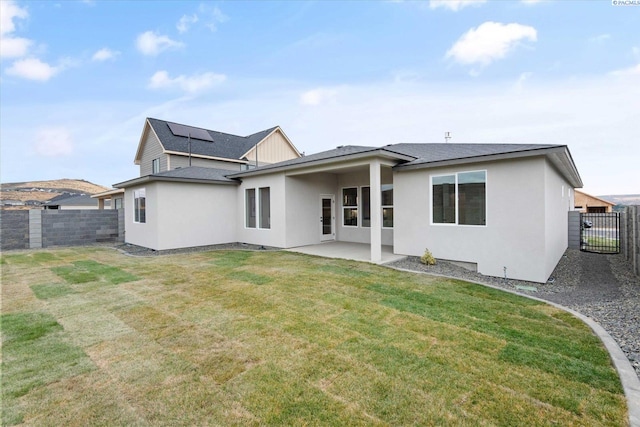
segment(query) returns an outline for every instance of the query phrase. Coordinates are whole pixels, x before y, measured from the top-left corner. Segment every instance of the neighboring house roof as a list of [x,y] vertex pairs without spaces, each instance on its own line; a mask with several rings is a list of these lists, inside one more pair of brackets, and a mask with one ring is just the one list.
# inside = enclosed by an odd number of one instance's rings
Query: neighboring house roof
[[229,170],[203,167],[189,166],[191,167],[181,168],[141,177],[115,184],[114,187],[121,188],[125,188],[150,182],[159,181],[185,182],[194,183],[206,183],[229,184],[240,184],[237,180],[227,178],[230,172]]
[[[239,136],[221,132],[179,124],[153,118],[147,118],[147,124],[156,135],[165,152],[187,155],[200,156],[219,159],[226,159],[246,164],[246,155],[258,144],[273,133],[279,131],[295,152],[299,154],[298,151],[281,129],[277,126],[246,136]],[[140,162],[145,133],[147,130],[145,126],[135,159],[136,165]],[[184,135],[175,135],[170,126],[179,127]],[[209,135],[211,140],[198,139],[197,135]]]
[[99,193],[95,194],[90,197],[100,199],[110,198],[113,196],[120,195],[124,195],[124,190],[115,188]]
[[98,206],[98,202],[93,198],[89,195],[79,195],[71,196],[63,194],[55,197],[42,205],[47,206]]
[[566,145],[522,144],[461,144],[451,143],[429,144],[403,144],[391,144],[380,148],[364,146],[342,146],[335,149],[245,171],[228,174],[229,177],[238,178],[289,169],[305,167],[313,165],[374,155],[397,159],[399,163],[394,168],[398,170],[410,168],[422,168],[474,162],[544,155],[552,162],[574,187],[582,187],[582,181],[568,149]]
[[576,206],[578,206],[578,203],[586,203],[593,207],[598,205],[592,204],[589,203],[593,202],[599,202],[601,206],[611,206],[612,208],[616,204],[606,200],[605,200],[596,196],[591,195],[575,189],[576,194],[575,201]]

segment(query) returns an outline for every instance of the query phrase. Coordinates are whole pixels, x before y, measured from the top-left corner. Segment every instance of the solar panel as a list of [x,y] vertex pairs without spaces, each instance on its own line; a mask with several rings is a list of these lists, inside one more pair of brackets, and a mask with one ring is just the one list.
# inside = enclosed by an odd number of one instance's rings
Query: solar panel
[[205,129],[197,128],[180,124],[174,123],[167,123],[172,133],[176,136],[189,137],[200,140],[213,142],[211,135]]

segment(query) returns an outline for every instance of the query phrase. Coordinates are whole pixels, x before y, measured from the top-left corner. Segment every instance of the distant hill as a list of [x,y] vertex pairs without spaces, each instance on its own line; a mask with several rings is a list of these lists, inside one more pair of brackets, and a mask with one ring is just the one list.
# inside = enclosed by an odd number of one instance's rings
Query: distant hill
[[36,208],[54,198],[61,195],[93,195],[110,189],[84,180],[70,179],[58,179],[60,180],[36,181],[12,183],[4,183],[0,184],[0,206],[4,209],[23,209]]
[[632,194],[628,195],[610,195],[596,196],[605,200],[618,205],[640,205],[640,194]]

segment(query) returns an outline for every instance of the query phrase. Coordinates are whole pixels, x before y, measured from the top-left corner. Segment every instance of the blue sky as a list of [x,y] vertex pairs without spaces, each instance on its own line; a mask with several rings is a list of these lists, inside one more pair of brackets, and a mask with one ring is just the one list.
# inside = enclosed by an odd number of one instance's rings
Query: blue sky
[[153,117],[245,136],[279,124],[301,152],[312,153],[344,145],[382,145],[401,142],[444,142],[444,132],[452,132],[452,143],[506,142],[568,144],[588,192],[597,195],[640,192],[640,1],[364,1],[213,2],[19,1],[0,0],[0,145],[2,182],[78,177],[107,186],[139,175],[133,161],[145,117]]

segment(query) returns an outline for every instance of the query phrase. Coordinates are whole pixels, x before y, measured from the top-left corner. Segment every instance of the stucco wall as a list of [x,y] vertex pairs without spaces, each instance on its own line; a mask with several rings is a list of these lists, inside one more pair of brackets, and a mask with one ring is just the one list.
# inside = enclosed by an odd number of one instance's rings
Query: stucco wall
[[[502,277],[506,266],[507,277],[542,282],[548,279],[548,268],[556,254],[559,243],[554,243],[554,253],[547,254],[545,221],[551,221],[556,212],[553,208],[547,215],[545,190],[547,186],[546,178],[548,166],[543,157],[526,159],[473,164],[456,167],[449,167],[396,172],[394,178],[395,227],[394,232],[394,253],[419,256],[428,248],[436,258],[476,263],[479,273]],[[486,199],[486,226],[474,226],[439,224],[431,225],[431,195],[430,176],[475,170],[487,170]],[[566,208],[561,216],[553,225],[557,228],[559,223],[566,220]],[[566,239],[566,228],[561,233]],[[555,192],[560,195],[560,188]]]
[[[336,175],[325,173],[294,176],[285,178],[286,190],[286,247],[293,247],[321,243],[321,195],[335,195],[335,215],[337,220],[339,197],[336,193],[337,183]],[[334,224],[334,231],[337,231],[337,224]]]
[[[125,210],[125,242],[157,250],[160,249],[158,245],[158,206],[157,183],[150,183],[146,185],[127,188],[125,191],[124,201]],[[134,222],[134,191],[144,188],[146,193],[146,223],[138,223]]]
[[237,190],[237,185],[195,184],[168,182],[157,183],[157,212],[152,213],[158,222],[158,249],[163,250],[183,247],[198,246],[236,242],[237,238],[236,233],[237,212],[236,208]]
[[[337,240],[347,242],[366,243],[370,243],[371,239],[371,231],[370,227],[362,227],[361,186],[370,186],[369,175],[369,169],[359,172],[339,175],[336,191],[337,221]],[[342,188],[358,187],[359,212],[358,213],[358,226],[344,226],[343,215],[344,212],[342,204]],[[393,245],[393,229],[389,228],[382,228],[382,245]],[[390,168],[384,167],[381,170],[381,184],[393,184],[393,176]]]
[[[283,174],[272,174],[270,175],[243,178],[242,183],[237,190],[237,196],[236,205],[237,213],[236,218],[237,240],[240,242],[277,247],[286,247],[286,241],[285,186],[284,182],[285,178]],[[269,229],[265,229],[259,228],[259,224],[254,228],[247,228],[245,222],[245,190],[251,188],[256,188],[256,198],[258,198],[258,189],[262,187],[270,187],[270,213],[271,223]],[[258,216],[256,220],[258,223]]]
[[[237,185],[195,184],[171,182],[154,182],[143,186],[128,188],[125,193],[126,205],[125,214],[126,242],[158,250],[236,242],[237,202]],[[144,187],[146,191],[146,223],[134,223],[133,191]]]
[[549,277],[568,246],[568,211],[574,210],[574,192],[571,186],[557,171],[549,161],[545,161],[545,168],[545,274],[548,278]]

